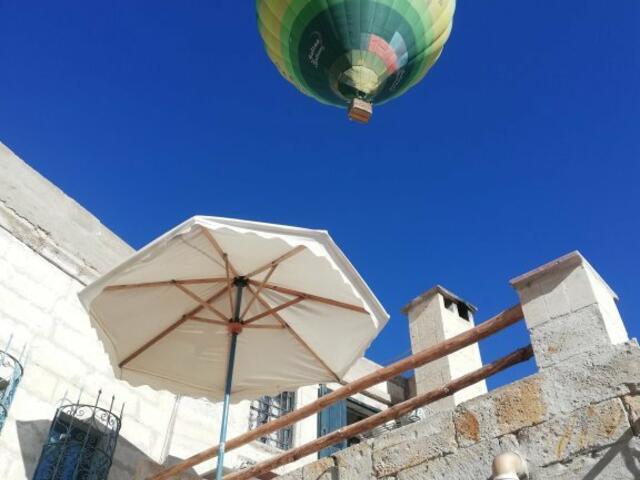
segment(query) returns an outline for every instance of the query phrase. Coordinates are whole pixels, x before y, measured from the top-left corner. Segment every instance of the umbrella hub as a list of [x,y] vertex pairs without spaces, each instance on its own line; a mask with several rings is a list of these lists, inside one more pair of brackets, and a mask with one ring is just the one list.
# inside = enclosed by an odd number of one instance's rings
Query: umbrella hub
[[238,276],[233,279],[233,284],[235,287],[242,288],[246,287],[249,283],[247,277],[243,276]]
[[238,322],[230,322],[228,326],[228,332],[233,335],[237,335],[243,332],[243,324]]
[[234,278],[233,283],[236,289],[236,296],[235,311],[233,317],[230,322],[228,328],[229,333],[235,336],[242,332],[243,327],[241,319],[241,311],[242,297],[243,289],[248,285],[248,281],[247,277],[243,276],[238,276]]

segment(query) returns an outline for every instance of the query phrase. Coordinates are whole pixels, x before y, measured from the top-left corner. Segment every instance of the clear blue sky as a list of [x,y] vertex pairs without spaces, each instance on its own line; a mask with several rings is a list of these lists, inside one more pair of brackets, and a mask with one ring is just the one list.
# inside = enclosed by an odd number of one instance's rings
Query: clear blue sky
[[[368,127],[347,122],[344,111],[317,104],[283,81],[262,50],[252,1],[29,2],[6,0],[0,2],[0,140],[137,248],[193,214],[209,214],[328,229],[393,317],[368,354],[384,364],[409,348],[406,318],[398,310],[410,299],[438,282],[479,306],[481,320],[518,301],[507,280],[574,249],[580,249],[621,297],[620,308],[632,337],[640,334],[639,258],[640,156],[640,3],[636,0],[600,1],[460,0],[453,35],[440,61],[424,82],[401,98],[377,109]],[[521,326],[481,345],[485,361],[528,342]],[[492,386],[532,370],[530,365],[491,381]]]

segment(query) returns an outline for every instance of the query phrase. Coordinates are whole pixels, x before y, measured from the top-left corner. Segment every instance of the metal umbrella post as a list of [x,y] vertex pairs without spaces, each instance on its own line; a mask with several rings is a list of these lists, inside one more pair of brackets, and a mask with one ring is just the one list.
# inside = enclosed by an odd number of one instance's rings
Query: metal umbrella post
[[220,447],[217,463],[216,472],[216,480],[223,480],[224,460],[225,447],[227,432],[228,418],[234,367],[237,342],[237,338],[242,329],[240,314],[242,299],[242,293],[244,288],[247,284],[246,278],[237,276],[234,280],[234,285],[236,288],[236,300],[233,319],[229,326],[229,330],[231,334],[230,346],[225,384],[225,388],[219,445]]

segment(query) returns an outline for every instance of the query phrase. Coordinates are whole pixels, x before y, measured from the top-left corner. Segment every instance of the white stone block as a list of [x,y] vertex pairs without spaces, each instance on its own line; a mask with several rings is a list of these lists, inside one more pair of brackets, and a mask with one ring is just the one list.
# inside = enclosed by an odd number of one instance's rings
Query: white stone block
[[49,335],[54,326],[54,321],[51,316],[26,298],[9,289],[0,287],[0,301],[2,304],[2,317],[9,316],[36,334],[45,335]]
[[618,344],[627,341],[628,337],[615,303],[617,296],[579,252],[573,252],[512,280],[511,284],[517,291],[520,297],[526,323],[532,339],[537,365],[542,368],[556,364],[571,357],[597,348],[604,345]]

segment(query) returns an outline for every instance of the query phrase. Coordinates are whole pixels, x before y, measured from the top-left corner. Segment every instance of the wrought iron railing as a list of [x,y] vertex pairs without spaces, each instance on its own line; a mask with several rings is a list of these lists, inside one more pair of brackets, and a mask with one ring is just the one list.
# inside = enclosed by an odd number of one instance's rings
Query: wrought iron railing
[[8,412],[23,374],[24,370],[20,361],[6,351],[0,350],[0,432],[5,422],[8,414]]
[[[257,400],[251,401],[250,412],[250,430],[254,429],[270,421],[278,418],[294,410],[295,408],[295,392],[284,392],[275,396],[264,396]],[[282,429],[259,438],[262,443],[284,450],[291,448],[293,444],[293,426],[290,425]]]
[[362,440],[371,439],[387,433],[391,431],[411,424],[422,420],[426,418],[426,415],[423,411],[423,409],[416,409],[416,410],[407,415],[391,420],[376,427],[367,432],[358,435],[358,438]]
[[64,405],[57,409],[54,419],[50,428],[47,441],[43,447],[38,465],[34,474],[33,480],[107,480],[120,431],[121,424],[122,408],[119,416],[113,413],[114,400],[113,396],[108,410],[99,406],[101,391],[94,405],[78,403]]

